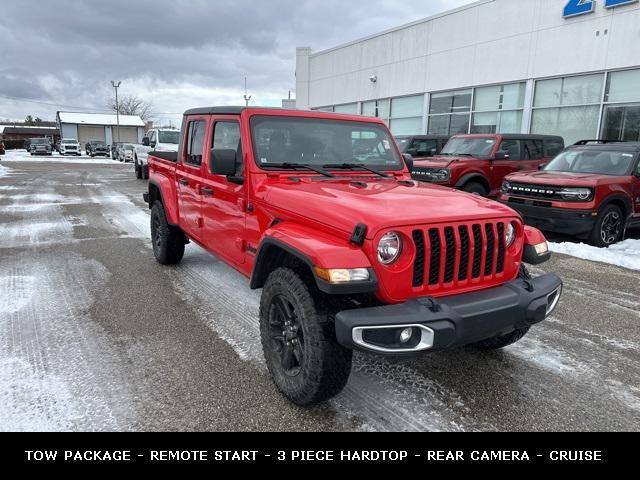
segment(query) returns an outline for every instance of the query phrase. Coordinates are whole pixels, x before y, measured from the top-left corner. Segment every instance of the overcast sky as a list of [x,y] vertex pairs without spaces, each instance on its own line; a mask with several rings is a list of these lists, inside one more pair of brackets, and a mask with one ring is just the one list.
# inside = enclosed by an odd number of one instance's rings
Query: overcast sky
[[134,94],[152,102],[159,123],[178,119],[179,115],[169,115],[195,106],[241,104],[242,100],[244,76],[248,76],[249,90],[255,105],[279,105],[290,89],[295,90],[295,47],[308,46],[318,51],[465,4],[470,0],[122,0],[59,0],[55,1],[3,0],[0,30],[0,119],[23,119],[27,114],[53,120],[57,110],[80,111],[104,111],[112,91],[109,80],[122,80],[121,94]]

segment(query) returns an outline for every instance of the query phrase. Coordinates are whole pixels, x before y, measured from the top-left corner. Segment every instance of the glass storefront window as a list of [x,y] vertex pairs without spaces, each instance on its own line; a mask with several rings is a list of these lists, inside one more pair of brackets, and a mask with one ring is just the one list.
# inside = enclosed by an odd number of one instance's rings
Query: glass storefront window
[[608,77],[605,101],[608,102],[627,102],[640,101],[640,70],[631,70],[627,71],[611,72]]
[[352,103],[354,104],[336,105],[334,108],[334,112],[337,113],[350,114],[354,114],[354,115],[358,114],[358,107],[357,103]]
[[431,115],[436,114],[456,113],[467,112],[471,110],[472,89],[467,90],[461,90],[457,91],[436,93],[431,95],[430,109],[429,112]]
[[526,84],[524,83],[501,85],[478,88],[475,90],[474,101],[474,111],[481,112],[503,110],[516,110],[523,109]]
[[424,101],[424,96],[418,96],[394,98],[391,102],[391,119],[400,118],[421,117],[423,113]]
[[409,135],[413,135],[420,134],[422,130],[422,117],[417,117],[413,118],[391,119],[390,124],[390,130],[394,136]]
[[582,139],[589,139],[597,137],[597,132],[600,107],[598,105],[588,106],[536,109],[533,111],[531,131],[536,134],[545,134],[558,135],[563,137],[566,145],[570,145]]
[[440,115],[430,116],[429,119],[428,133],[436,135],[452,135],[462,133],[468,133],[470,114],[463,114],[461,115]]
[[509,133],[520,133],[521,129],[523,113],[521,109],[514,111],[474,113],[472,121],[471,133],[478,134]]
[[390,114],[390,99],[380,99],[382,100],[362,102],[362,115],[372,117],[376,117],[388,121]]
[[606,105],[602,125],[602,131],[601,138],[608,140],[613,140],[635,142],[640,141],[640,104],[631,104],[623,105],[618,104],[614,105]]
[[536,82],[536,90],[534,103],[534,107],[551,107],[567,105],[579,105],[600,103],[602,98],[603,78],[603,74],[590,75],[543,80]]

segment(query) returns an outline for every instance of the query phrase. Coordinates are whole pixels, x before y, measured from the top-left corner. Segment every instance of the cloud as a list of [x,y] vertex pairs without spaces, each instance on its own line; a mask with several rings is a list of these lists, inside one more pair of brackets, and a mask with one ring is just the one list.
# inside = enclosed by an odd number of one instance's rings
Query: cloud
[[[467,3],[469,0],[408,0],[402,3],[390,0],[351,1],[339,0],[214,0],[105,0],[98,2],[82,0],[60,0],[53,2],[23,0],[19,2],[5,2],[0,30],[3,57],[0,63],[0,117],[22,118],[30,114],[53,119],[56,110],[80,107],[87,111],[104,109],[111,94],[110,79],[123,80],[121,94],[137,94],[152,101],[159,118],[178,118],[175,113],[197,105],[241,103],[244,76],[248,76],[250,89],[256,104],[275,104],[295,87],[295,46],[310,46],[316,50],[323,49]],[[5,98],[11,97],[44,102],[33,103]]]

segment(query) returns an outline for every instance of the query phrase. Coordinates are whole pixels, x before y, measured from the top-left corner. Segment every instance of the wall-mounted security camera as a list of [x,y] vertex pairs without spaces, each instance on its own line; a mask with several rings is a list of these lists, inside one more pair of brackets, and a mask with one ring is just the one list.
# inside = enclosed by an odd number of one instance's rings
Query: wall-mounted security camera
[[369,79],[372,83],[376,83],[377,81],[378,80],[376,75],[373,75],[369,77]]

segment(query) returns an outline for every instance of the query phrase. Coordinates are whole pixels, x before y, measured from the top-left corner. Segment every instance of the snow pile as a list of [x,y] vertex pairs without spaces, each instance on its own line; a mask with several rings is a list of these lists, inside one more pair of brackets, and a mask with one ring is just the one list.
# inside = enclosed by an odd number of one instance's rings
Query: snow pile
[[636,270],[640,270],[640,240],[636,239],[629,239],[608,248],[599,248],[583,244],[567,243],[548,243],[551,251],[558,253],[572,256],[583,259],[615,265],[626,268]]

